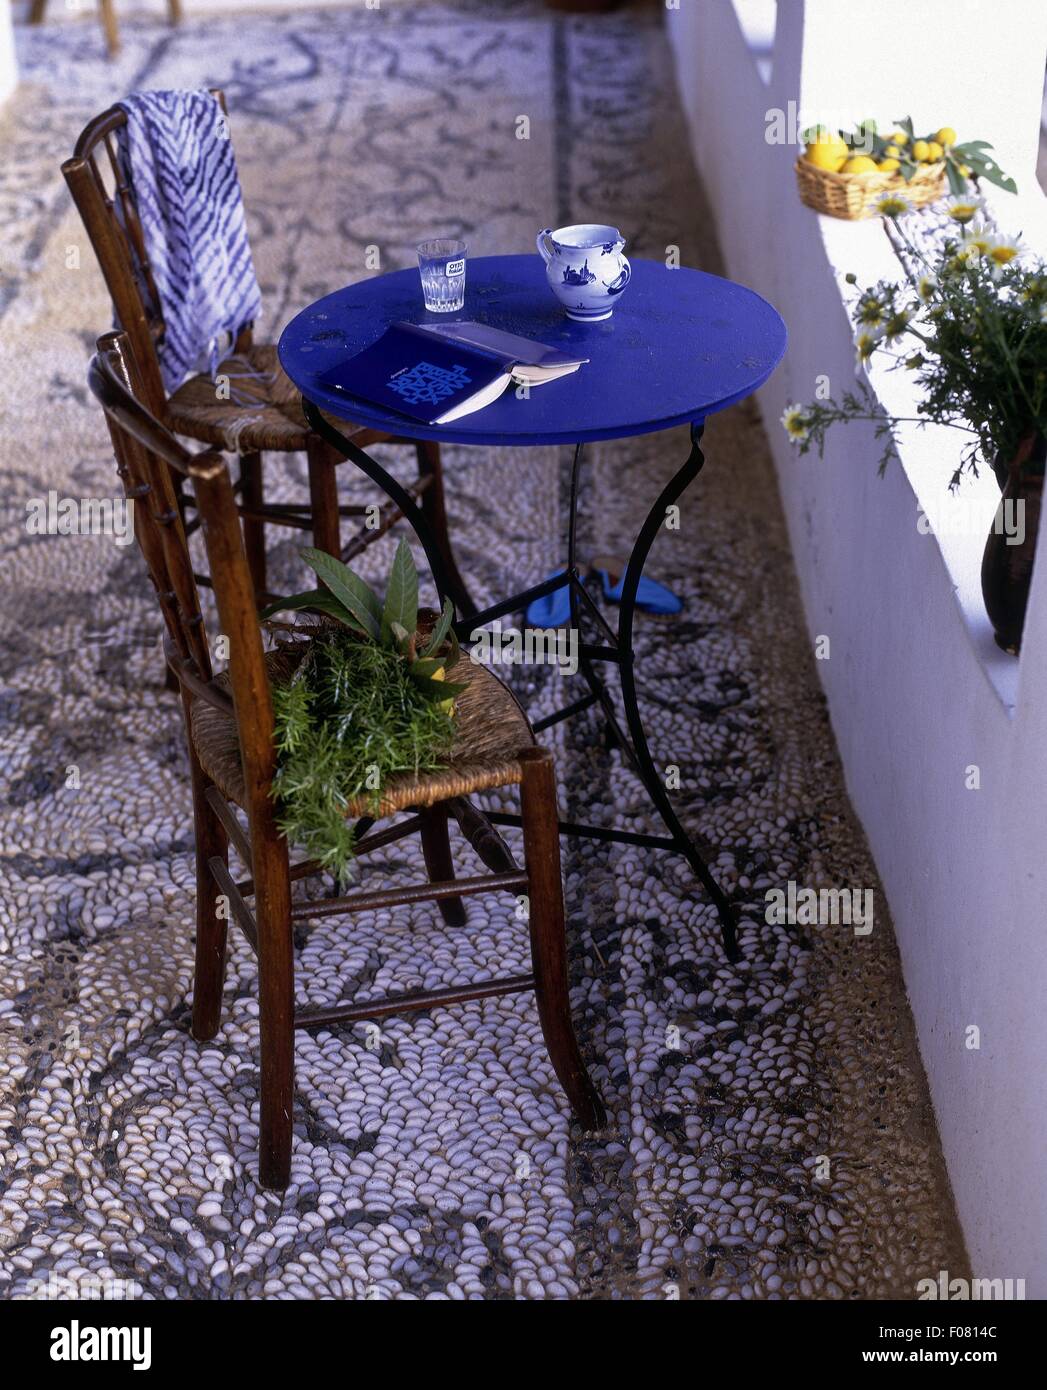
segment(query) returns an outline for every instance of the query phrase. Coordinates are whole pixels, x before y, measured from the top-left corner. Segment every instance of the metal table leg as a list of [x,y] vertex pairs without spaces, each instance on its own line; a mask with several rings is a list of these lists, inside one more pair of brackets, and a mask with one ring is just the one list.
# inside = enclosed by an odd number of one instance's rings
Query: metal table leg
[[397,479],[343,434],[322,415],[315,405],[303,396],[303,411],[312,430],[360,468],[363,473],[392,499],[414,531],[425,552],[441,603],[450,597],[457,611],[469,615],[475,612],[475,606],[458,571],[453,553],[441,545],[422,507]]
[[725,951],[729,959],[736,960],[739,955],[734,914],[731,905],[677,817],[664,785],[653,763],[638,705],[632,637],[637,592],[645,563],[658,530],[664,523],[667,508],[676,501],[701,470],[705,460],[700,445],[704,424],[695,424],[691,430],[692,447],[687,461],[667,484],[647,515],[631,553],[623,586],[617,640],[623,704],[639,774],[666,827],[683,855],[715,904],[720,921]]

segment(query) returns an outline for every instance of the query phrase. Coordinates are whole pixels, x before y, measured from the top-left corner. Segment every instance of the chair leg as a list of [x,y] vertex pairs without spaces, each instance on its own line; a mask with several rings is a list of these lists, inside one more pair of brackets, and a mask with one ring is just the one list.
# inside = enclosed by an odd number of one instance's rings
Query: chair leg
[[309,484],[314,546],[338,558],[341,556],[339,511],[336,471],[340,458],[336,451],[318,436],[310,435],[307,445]]
[[113,0],[100,0],[101,16],[106,39],[108,53],[111,58],[119,52],[120,46],[119,34],[115,9]]
[[168,0],[169,18],[171,24],[176,25],[180,23],[182,18],[182,7],[181,0]]
[[46,4],[46,0],[32,0],[29,17],[29,23],[36,25],[42,23],[45,16]]
[[[441,804],[421,811],[421,825],[420,838],[427,871],[431,882],[454,880],[455,874],[449,839],[448,812]],[[459,897],[441,900],[437,903],[444,921],[449,927],[462,927],[466,925],[467,918],[463,900]]]
[[[244,547],[256,599],[260,602],[267,589],[265,535],[264,522],[244,517],[243,522]],[[257,509],[263,505],[264,496],[261,454],[256,452],[240,455],[239,467],[241,504],[246,508]]]
[[276,835],[275,826],[258,827],[252,819],[253,870],[258,943],[260,1036],[260,1131],[259,1182],[268,1189],[283,1190],[289,1183],[293,1126],[294,1057],[294,971],[290,884],[286,841]]
[[461,617],[471,617],[479,611],[459,572],[449,536],[444,497],[442,465],[439,445],[432,441],[421,441],[416,444],[419,477],[431,479],[419,498],[421,509],[433,531],[449,586],[449,594]]
[[577,1118],[585,1130],[600,1129],[606,1124],[606,1113],[581,1056],[570,1012],[566,948],[566,925],[562,886],[556,789],[552,754],[544,748],[528,748],[519,754],[523,772],[521,788],[522,822],[529,900],[529,923],[532,962],[539,1018],[552,1064]]
[[[228,913],[219,914],[219,890],[208,865],[214,857],[228,863],[228,840],[225,830],[205,795],[209,783],[189,740],[189,752],[195,836],[196,871],[196,938],[192,1034],[199,1041],[204,1042],[214,1037],[220,1025],[224,977]],[[189,726],[189,701],[183,696],[187,730]]]

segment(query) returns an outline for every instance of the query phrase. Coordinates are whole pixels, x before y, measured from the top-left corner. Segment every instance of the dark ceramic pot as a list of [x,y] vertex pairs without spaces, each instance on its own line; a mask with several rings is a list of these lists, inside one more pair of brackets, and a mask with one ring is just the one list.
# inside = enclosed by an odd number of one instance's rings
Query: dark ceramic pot
[[1004,650],[1014,655],[1019,653],[1036,547],[1044,480],[1044,464],[1047,457],[1047,439],[1031,432],[1023,438],[1009,464],[1005,466],[999,457],[994,461],[994,471],[1002,487],[1001,504],[988,537],[982,559],[981,580],[984,601],[997,644]]

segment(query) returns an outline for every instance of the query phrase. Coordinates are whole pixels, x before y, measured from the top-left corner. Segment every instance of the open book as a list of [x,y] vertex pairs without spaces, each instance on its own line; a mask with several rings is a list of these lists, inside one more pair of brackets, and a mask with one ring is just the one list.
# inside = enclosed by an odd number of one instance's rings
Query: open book
[[574,372],[588,359],[480,323],[467,321],[438,325],[418,325],[394,322],[374,344],[328,371],[319,379],[323,385],[348,397],[378,405],[431,425],[448,423],[483,408],[502,394],[512,381],[533,388]]

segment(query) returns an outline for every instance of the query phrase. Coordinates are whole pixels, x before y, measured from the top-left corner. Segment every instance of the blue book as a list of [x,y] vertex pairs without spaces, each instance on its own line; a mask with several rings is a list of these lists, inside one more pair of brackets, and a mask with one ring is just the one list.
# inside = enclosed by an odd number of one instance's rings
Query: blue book
[[512,381],[529,387],[544,384],[576,371],[588,359],[479,323],[467,321],[436,325],[417,325],[404,322],[392,323],[375,343],[320,376],[322,384],[350,398],[372,403],[430,425],[445,424],[478,410],[499,397]]

